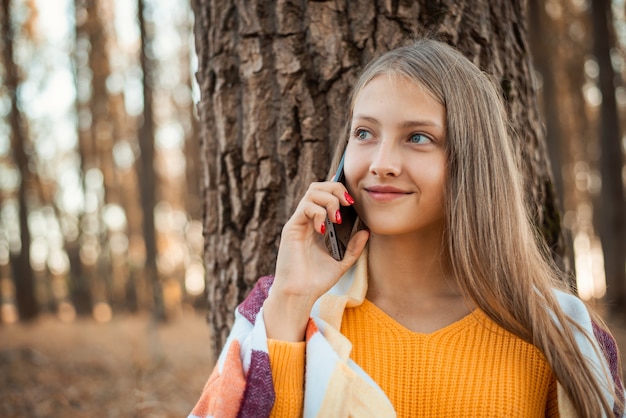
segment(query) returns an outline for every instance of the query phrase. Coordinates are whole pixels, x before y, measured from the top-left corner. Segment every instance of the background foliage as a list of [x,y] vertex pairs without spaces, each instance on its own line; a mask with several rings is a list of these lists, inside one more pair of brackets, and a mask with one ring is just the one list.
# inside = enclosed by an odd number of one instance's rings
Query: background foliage
[[[160,320],[178,315],[184,306],[202,306],[204,286],[203,245],[200,199],[199,144],[194,106],[199,98],[194,82],[193,14],[187,1],[161,0],[101,0],[3,0],[3,25],[0,100],[0,314],[3,323],[34,318],[41,313],[52,313],[69,322],[79,315],[90,316],[105,322],[118,312],[150,311]],[[622,129],[626,102],[624,46],[626,36],[624,1],[549,0],[529,2],[529,31],[536,63],[536,87],[540,96],[554,172],[562,205],[564,226],[570,240],[572,269],[576,272],[580,294],[587,300],[606,296],[605,264],[601,236],[604,207],[614,208],[622,229],[613,229],[618,240],[624,229],[623,158],[626,142]],[[611,95],[615,97],[617,121],[610,144],[613,151],[603,150],[600,132],[607,93],[602,91],[602,75],[607,73],[606,62],[598,59],[593,8],[597,4],[608,6],[610,26],[604,37],[610,51]],[[602,194],[604,155],[618,155],[621,169],[616,179],[621,196]],[[616,264],[624,268],[623,250]],[[606,241],[605,248],[613,248],[616,242]]]

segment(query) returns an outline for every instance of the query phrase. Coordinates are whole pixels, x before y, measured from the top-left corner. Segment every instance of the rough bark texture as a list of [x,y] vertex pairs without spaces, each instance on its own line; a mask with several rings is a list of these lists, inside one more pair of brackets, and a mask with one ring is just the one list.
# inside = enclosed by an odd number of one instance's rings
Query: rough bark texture
[[210,322],[216,350],[222,346],[233,320],[233,311],[260,274],[272,274],[281,228],[309,183],[326,177],[330,154],[335,144],[344,134],[347,96],[358,72],[371,58],[418,35],[433,34],[458,47],[479,66],[499,80],[519,138],[516,144],[528,183],[528,198],[538,226],[555,252],[560,252],[560,225],[534,91],[531,84],[531,63],[527,44],[524,2],[449,0],[437,1],[301,1],[289,0],[259,1],[194,0],[196,49],[199,57],[198,80],[202,95],[199,105],[203,168],[205,255]]

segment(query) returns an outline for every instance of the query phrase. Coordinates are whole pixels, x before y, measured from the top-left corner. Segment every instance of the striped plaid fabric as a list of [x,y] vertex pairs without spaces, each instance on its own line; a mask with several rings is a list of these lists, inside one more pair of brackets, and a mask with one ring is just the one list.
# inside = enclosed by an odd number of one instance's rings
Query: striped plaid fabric
[[[347,272],[331,290],[317,301],[312,310],[306,332],[306,358],[303,417],[395,417],[396,413],[388,398],[373,380],[350,358],[352,343],[339,332],[345,307],[359,306],[364,300],[367,288],[367,250],[353,268]],[[260,278],[252,291],[241,305],[237,308],[234,326],[197,403],[188,418],[202,418],[269,417],[275,398],[265,326],[263,321],[262,306],[270,291],[273,280],[272,275]],[[595,336],[592,342],[575,329],[577,343],[608,391],[608,387],[614,387],[624,397],[624,387],[618,376],[617,364],[617,347],[614,339],[593,323],[583,303],[575,297],[556,290],[557,298],[564,311],[583,327],[589,335]],[[576,417],[572,404],[559,384],[558,391],[559,414],[564,417]],[[614,410],[615,417],[626,417],[623,411]]]

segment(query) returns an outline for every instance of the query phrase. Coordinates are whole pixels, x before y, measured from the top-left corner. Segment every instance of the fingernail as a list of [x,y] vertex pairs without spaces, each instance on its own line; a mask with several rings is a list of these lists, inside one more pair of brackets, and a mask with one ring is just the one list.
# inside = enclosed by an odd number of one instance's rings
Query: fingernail
[[322,223],[320,228],[320,232],[321,234],[325,234],[326,230],[326,228],[325,223]]
[[354,204],[354,200],[351,195],[347,192],[345,192],[344,195],[345,198],[350,205]]
[[337,224],[341,224],[342,223],[342,219],[341,215],[340,210],[337,210],[335,216],[336,222]]

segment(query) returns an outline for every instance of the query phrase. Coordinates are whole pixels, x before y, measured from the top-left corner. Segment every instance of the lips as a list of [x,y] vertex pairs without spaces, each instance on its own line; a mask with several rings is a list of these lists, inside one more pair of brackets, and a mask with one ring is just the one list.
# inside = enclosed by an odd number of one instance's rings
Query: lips
[[375,200],[383,202],[395,200],[406,196],[412,193],[412,192],[398,188],[393,186],[381,185],[375,185],[373,186],[365,187],[365,190],[370,197]]

